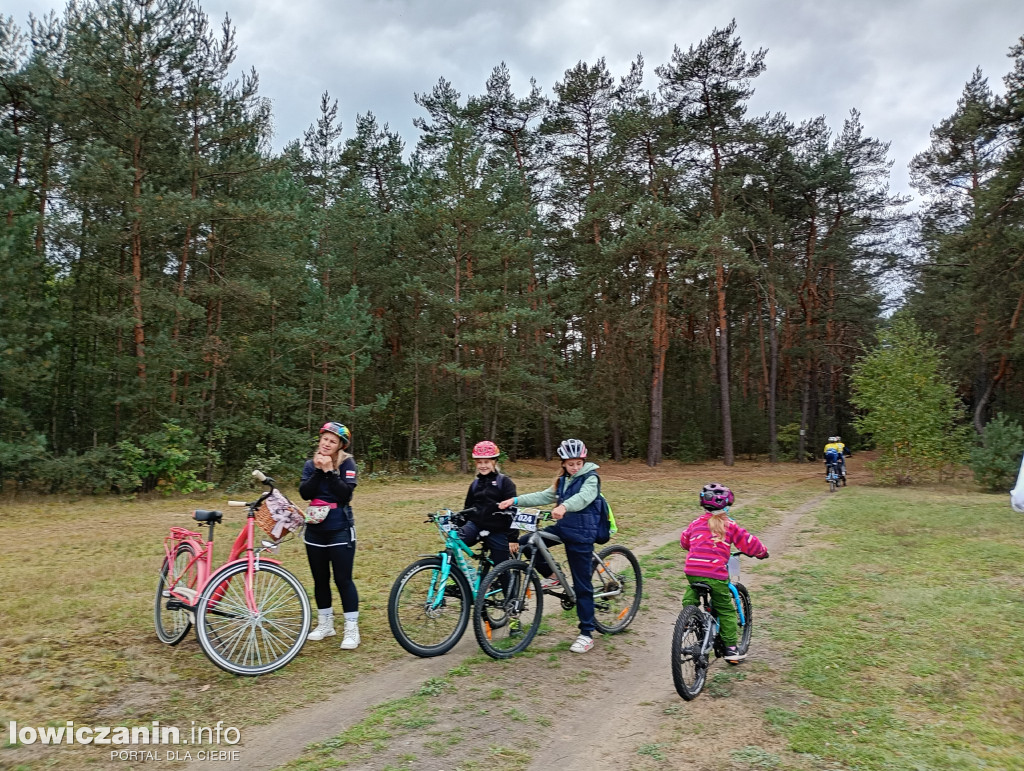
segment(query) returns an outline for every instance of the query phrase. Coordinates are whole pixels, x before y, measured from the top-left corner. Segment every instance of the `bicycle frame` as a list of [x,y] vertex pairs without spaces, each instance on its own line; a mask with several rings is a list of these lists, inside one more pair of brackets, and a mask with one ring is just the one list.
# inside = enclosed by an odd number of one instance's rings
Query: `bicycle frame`
[[[180,527],[172,527],[169,534],[164,540],[164,548],[168,566],[167,587],[165,591],[180,602],[182,607],[194,612],[196,602],[213,573],[213,562],[214,528],[218,520],[211,518],[208,522],[208,537],[204,542],[202,534]],[[255,511],[272,492],[268,490],[255,502],[245,505],[249,507],[246,523],[235,539],[227,561],[219,566],[218,570],[233,563],[243,561],[242,554],[247,565],[245,588],[246,603],[250,611],[259,612],[252,590],[252,578],[254,573],[259,570],[260,554],[267,547],[255,548]],[[173,574],[174,558],[181,544],[189,544],[195,553],[180,574]],[[178,585],[194,566],[196,570],[196,584],[194,588]],[[281,564],[279,560],[264,558],[266,562]]]
[[[541,530],[532,531],[523,548],[530,547],[531,555],[528,561],[528,567],[530,571],[536,570],[536,562],[538,554],[542,557],[544,563],[558,578],[562,591],[547,590],[546,593],[561,597],[563,604],[574,605],[578,602],[571,582],[562,570],[547,546],[547,539],[551,539],[551,544],[562,544],[562,540],[550,534],[543,534]],[[597,571],[602,572],[608,569],[595,548],[592,558],[597,562]],[[593,596],[595,602],[606,596],[615,596],[618,592],[600,592],[595,589]],[[550,519],[550,511],[539,511],[538,521]]]
[[455,512],[449,509],[444,509],[430,514],[428,521],[434,523],[445,542],[445,548],[438,553],[420,554],[421,557],[440,557],[441,569],[432,580],[428,595],[428,603],[431,608],[437,608],[444,600],[444,591],[454,563],[455,568],[461,571],[468,581],[474,597],[479,589],[481,574],[471,563],[469,557],[482,563],[485,546],[481,546],[480,552],[475,552],[462,541],[454,524]]

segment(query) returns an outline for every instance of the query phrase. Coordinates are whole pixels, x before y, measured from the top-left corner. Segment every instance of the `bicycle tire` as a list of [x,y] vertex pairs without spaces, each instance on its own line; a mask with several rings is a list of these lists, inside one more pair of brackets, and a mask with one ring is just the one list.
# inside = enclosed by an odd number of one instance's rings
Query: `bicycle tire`
[[830,488],[830,492],[835,492],[837,488],[836,481],[830,477],[829,482]]
[[[154,622],[157,635],[161,642],[175,647],[182,641],[192,628],[192,613],[184,608],[168,609],[167,604],[172,598],[163,596],[167,582],[169,567],[169,559],[165,556],[157,585],[154,609]],[[195,555],[195,549],[191,544],[181,543],[175,552],[174,567],[174,574],[179,575],[185,570],[189,562]],[[188,576],[184,581],[184,587],[194,590],[197,582],[197,567],[193,565]],[[183,584],[179,580],[178,585]]]
[[696,606],[686,606],[680,611],[675,624],[672,640],[672,671],[674,684],[677,692],[684,700],[690,701],[696,698],[704,687],[709,662],[706,655],[701,650],[705,630],[700,611]]
[[739,596],[744,618],[744,624],[740,629],[738,637],[737,647],[738,651],[741,655],[745,655],[748,651],[752,634],[753,628],[752,607],[748,591],[744,585],[736,582],[734,585]]
[[196,631],[201,648],[210,660],[221,669],[236,675],[257,676],[272,672],[288,664],[299,652],[306,642],[311,620],[310,602],[303,586],[288,570],[274,563],[262,563],[253,576],[252,593],[259,609],[258,614],[251,611],[246,602],[247,563],[239,562],[222,567],[212,575],[201,593],[196,608]]
[[616,634],[625,630],[635,617],[641,603],[643,583],[639,562],[629,549],[621,545],[611,545],[600,551],[598,555],[601,561],[593,567],[592,585],[594,589],[595,617],[595,626],[598,631],[607,634]]
[[[481,583],[474,604],[473,621],[474,633],[482,650],[494,659],[506,659],[526,649],[532,641],[540,627],[543,614],[543,594],[537,572],[529,570],[527,562],[509,560],[503,563],[489,573]],[[488,622],[488,607],[503,607],[507,613],[507,622],[498,627],[491,626]]]
[[388,601],[388,621],[395,640],[408,652],[419,657],[432,657],[445,654],[460,641],[468,625],[471,611],[472,589],[462,572],[453,565],[450,571],[444,597],[437,607],[428,607],[429,590],[441,568],[441,558],[428,556],[413,563],[403,570],[393,584]]

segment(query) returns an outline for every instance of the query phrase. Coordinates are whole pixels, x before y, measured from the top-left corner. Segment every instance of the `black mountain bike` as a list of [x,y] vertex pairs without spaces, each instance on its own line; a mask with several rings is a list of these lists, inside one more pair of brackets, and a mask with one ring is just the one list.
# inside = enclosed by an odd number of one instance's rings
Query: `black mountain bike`
[[[698,604],[684,606],[676,620],[672,641],[672,671],[675,688],[681,697],[687,701],[695,699],[704,687],[712,653],[720,658],[725,656],[725,647],[719,635],[719,622],[712,612],[710,586],[698,582],[692,584],[698,596]],[[729,583],[738,616],[739,638],[737,644],[738,653],[747,654],[752,632],[752,608],[747,588],[738,581]],[[741,556],[739,552],[734,552],[733,557]],[[738,578],[738,565],[735,570]]]

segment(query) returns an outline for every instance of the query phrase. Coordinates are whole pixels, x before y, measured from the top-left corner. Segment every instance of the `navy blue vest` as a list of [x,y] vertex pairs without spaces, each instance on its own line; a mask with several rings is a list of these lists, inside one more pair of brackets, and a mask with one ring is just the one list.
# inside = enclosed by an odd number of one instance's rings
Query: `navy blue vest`
[[[567,512],[563,518],[557,523],[564,534],[564,540],[580,543],[594,543],[597,536],[599,517],[599,497],[595,498],[586,508],[578,512]],[[593,471],[573,478],[564,475],[560,477],[557,489],[559,503],[579,493],[586,480],[592,475],[596,476]]]

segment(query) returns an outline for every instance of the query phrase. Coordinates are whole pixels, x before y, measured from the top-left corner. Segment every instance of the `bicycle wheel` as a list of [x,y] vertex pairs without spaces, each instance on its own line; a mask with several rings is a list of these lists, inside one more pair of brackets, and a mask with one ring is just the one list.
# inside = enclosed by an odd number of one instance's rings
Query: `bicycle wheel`
[[[526,649],[536,634],[542,621],[543,599],[539,576],[528,568],[527,563],[518,561],[506,561],[490,572],[480,585],[474,605],[473,622],[475,636],[483,651],[495,659],[506,659]],[[488,620],[495,609],[503,609],[507,614],[507,623],[495,627]]]
[[219,668],[237,675],[255,676],[269,673],[283,667],[295,657],[305,643],[311,620],[309,599],[302,585],[289,571],[274,563],[262,563],[252,578],[252,594],[258,611],[251,611],[246,602],[247,565],[243,562],[229,564],[213,574],[201,593],[196,610],[197,637],[204,652]]
[[835,492],[835,491],[837,487],[835,478],[829,478],[830,492]]
[[398,576],[391,589],[388,604],[388,618],[393,636],[405,650],[420,657],[431,657],[444,654],[457,644],[468,626],[472,600],[472,590],[462,572],[452,565],[445,587],[438,586],[441,573],[441,558],[429,557],[413,562]]
[[[192,628],[192,613],[184,608],[168,609],[167,604],[172,601],[178,602],[177,598],[163,595],[168,584],[169,560],[165,557],[161,570],[156,591],[154,611],[154,620],[157,635],[161,642],[174,646],[181,642]],[[195,549],[191,544],[183,543],[176,549],[173,566],[173,577],[182,576],[195,554]],[[191,590],[193,604],[197,577],[197,566],[193,564],[186,574],[174,586]]]
[[675,688],[683,699],[689,701],[697,697],[705,684],[708,660],[701,650],[705,632],[704,625],[699,609],[695,606],[686,606],[681,611],[676,621],[672,641],[672,671]]
[[592,579],[594,590],[595,616],[595,625],[598,631],[607,634],[615,634],[621,632],[631,623],[639,608],[642,596],[642,577],[638,561],[630,550],[620,545],[611,545],[599,552],[600,562],[595,563]]
[[739,629],[739,638],[737,644],[739,654],[746,654],[749,647],[753,628],[752,607],[748,591],[744,585],[737,583],[734,585],[739,595],[744,618],[744,624]]

